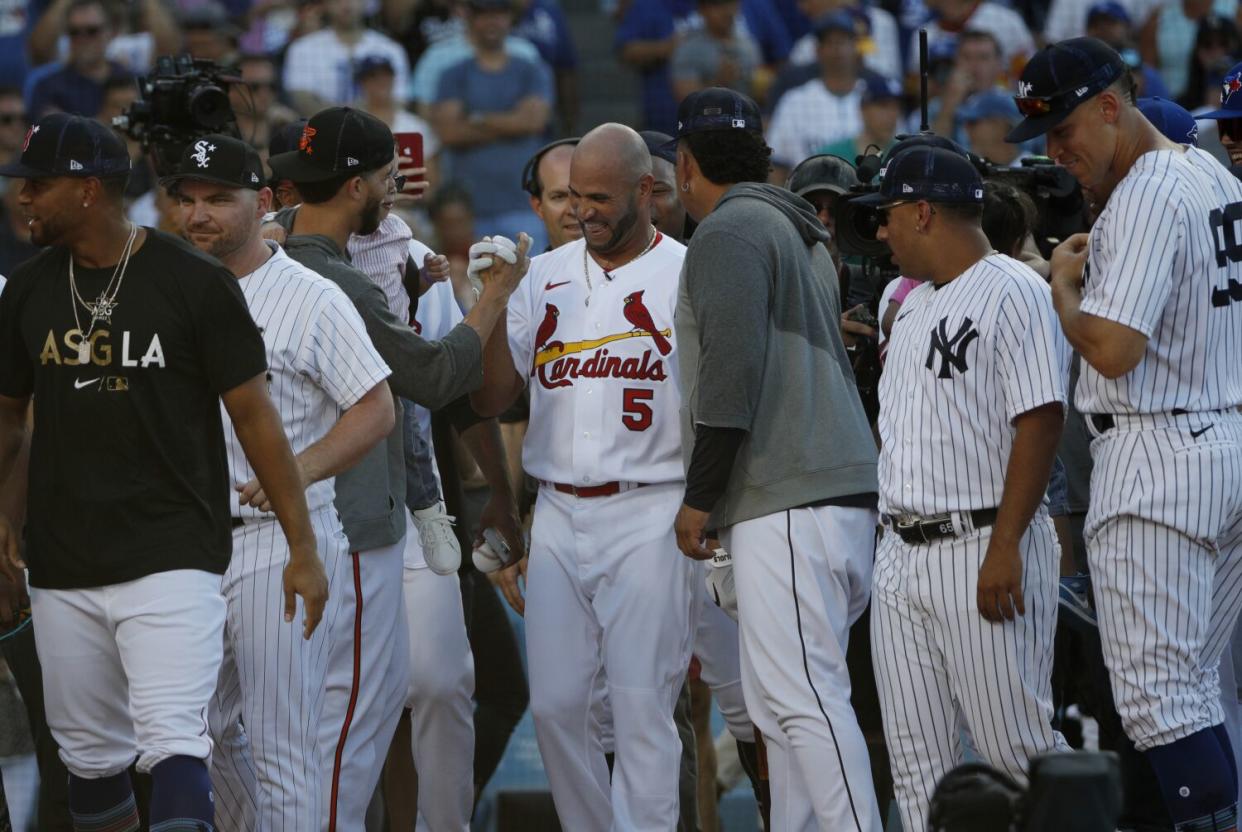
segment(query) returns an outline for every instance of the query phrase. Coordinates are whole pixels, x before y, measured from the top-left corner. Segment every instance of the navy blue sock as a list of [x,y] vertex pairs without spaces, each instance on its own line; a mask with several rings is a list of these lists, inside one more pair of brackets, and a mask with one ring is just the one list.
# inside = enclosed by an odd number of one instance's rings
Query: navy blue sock
[[209,774],[204,760],[187,756],[173,756],[162,761],[151,768],[152,790],[149,816],[151,832],[211,832],[214,828],[214,808]]
[[1144,751],[1154,770],[1170,815],[1178,832],[1210,832],[1236,830],[1237,778],[1231,763],[1232,751],[1222,746],[1214,728],[1207,728],[1169,744]]
[[1212,729],[1221,745],[1227,760],[1230,765],[1232,775],[1235,782],[1238,780],[1238,767],[1236,754],[1229,736],[1223,723],[1212,727]]
[[141,827],[128,771],[123,771],[110,777],[88,779],[69,774],[69,803],[74,829],[78,832],[136,832]]

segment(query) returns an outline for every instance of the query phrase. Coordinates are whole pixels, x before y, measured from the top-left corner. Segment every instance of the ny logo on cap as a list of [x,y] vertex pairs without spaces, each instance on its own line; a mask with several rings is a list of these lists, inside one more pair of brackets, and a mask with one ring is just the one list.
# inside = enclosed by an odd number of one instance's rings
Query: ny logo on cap
[[316,128],[312,127],[309,124],[304,127],[302,135],[299,141],[299,150],[309,155],[313,155],[313,149],[311,145],[312,140],[317,132]]
[[191,155],[199,168],[207,168],[210,161],[209,153],[216,151],[216,146],[204,140],[200,140],[194,144],[195,153]]
[[28,148],[32,137],[40,130],[40,126],[36,124],[29,128],[25,136],[22,149],[23,154]]
[[1018,81],[1018,96],[1023,98],[1030,97],[1033,90],[1033,84],[1025,81]]

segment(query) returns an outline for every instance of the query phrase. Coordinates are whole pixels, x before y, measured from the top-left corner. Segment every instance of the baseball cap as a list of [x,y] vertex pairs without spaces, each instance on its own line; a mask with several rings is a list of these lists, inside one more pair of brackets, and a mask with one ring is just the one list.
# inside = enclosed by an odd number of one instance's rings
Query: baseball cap
[[198,180],[231,187],[258,190],[265,186],[265,177],[262,162],[256,150],[239,139],[220,134],[209,134],[187,145],[183,152],[175,174],[160,179],[160,184],[169,187],[185,180]]
[[966,149],[956,142],[946,137],[931,133],[920,133],[903,137],[884,154],[883,162],[884,166],[902,152],[915,147],[939,148],[948,151],[964,158],[969,157]]
[[1141,112],[1161,133],[1174,142],[1198,146],[1198,126],[1193,114],[1174,102],[1157,97],[1139,99],[1138,105]]
[[664,132],[647,130],[639,133],[653,158],[659,158],[676,165],[675,140]]
[[803,196],[818,191],[828,191],[841,195],[860,183],[854,166],[844,159],[835,155],[819,154],[803,160],[791,173],[785,185],[786,189],[798,196]]
[[983,204],[983,185],[978,171],[968,159],[949,150],[935,147],[915,146],[898,154],[889,161],[882,170],[879,191],[854,198],[851,202],[878,207],[886,207],[898,202],[913,201],[925,201],[937,203]]
[[378,55],[369,55],[362,58],[356,65],[354,69],[354,76],[355,80],[360,80],[373,74],[380,71],[385,71],[391,74],[395,75],[394,67],[391,61],[386,57]]
[[1086,20],[1088,27],[1101,18],[1116,20],[1127,24],[1131,23],[1130,15],[1122,5],[1114,0],[1105,0],[1094,4],[1088,10]]
[[1200,119],[1230,119],[1242,117],[1242,62],[1230,68],[1222,82],[1220,108],[1199,116]]
[[390,163],[394,156],[394,138],[386,124],[373,115],[348,107],[331,107],[313,115],[303,129],[296,149],[270,157],[269,163],[275,176],[296,183],[325,181],[344,174],[359,175],[372,171]]
[[1042,135],[1065,119],[1079,104],[1093,97],[1121,78],[1128,69],[1118,52],[1096,38],[1080,37],[1049,45],[1035,54],[1023,70],[1017,86],[1018,94],[1014,99],[1020,112],[1026,118],[1005,136],[1008,143],[1021,143]]
[[762,134],[762,118],[757,104],[746,95],[724,87],[712,87],[694,92],[684,98],[679,106],[677,116],[678,124],[676,137],[667,144],[675,149],[676,141],[685,136],[696,133],[720,131],[741,130]]
[[958,118],[965,123],[971,123],[990,118],[1005,118],[1011,122],[1017,122],[1021,117],[1013,98],[999,89],[990,89],[972,95],[962,104],[957,113]]
[[28,129],[19,160],[0,167],[0,177],[32,179],[60,177],[87,177],[110,178],[127,176],[132,168],[126,144],[116,132],[92,119],[63,113],[54,113],[46,116]]
[[269,139],[268,149],[270,156],[276,156],[297,149],[303,131],[309,120],[302,118],[284,125],[274,130]]
[[866,74],[861,95],[861,103],[866,104],[883,101],[900,100],[903,92],[900,83],[895,80],[876,74]]
[[812,22],[812,30],[816,38],[820,39],[829,32],[844,32],[856,37],[867,35],[870,30],[869,21],[863,16],[854,14],[847,10],[839,10],[822,15]]

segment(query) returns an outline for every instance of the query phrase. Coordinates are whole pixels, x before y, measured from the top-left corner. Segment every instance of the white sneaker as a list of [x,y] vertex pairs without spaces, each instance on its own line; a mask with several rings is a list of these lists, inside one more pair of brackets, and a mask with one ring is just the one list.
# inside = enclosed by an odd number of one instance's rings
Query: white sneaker
[[453,530],[454,517],[446,514],[445,505],[441,500],[434,505],[412,512],[414,523],[418,530],[425,560],[433,572],[442,575],[449,575],[457,572],[461,564],[461,548]]

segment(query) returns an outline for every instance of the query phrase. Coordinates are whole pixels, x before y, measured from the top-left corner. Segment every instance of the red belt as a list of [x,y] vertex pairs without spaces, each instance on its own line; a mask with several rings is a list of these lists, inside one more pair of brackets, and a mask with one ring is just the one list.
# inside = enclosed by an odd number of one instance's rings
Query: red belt
[[627,483],[623,486],[622,482],[614,481],[592,486],[577,486],[569,484],[543,481],[543,484],[552,488],[559,492],[569,494],[581,498],[590,498],[612,496],[620,493],[624,490],[629,490],[646,485],[645,483]]

